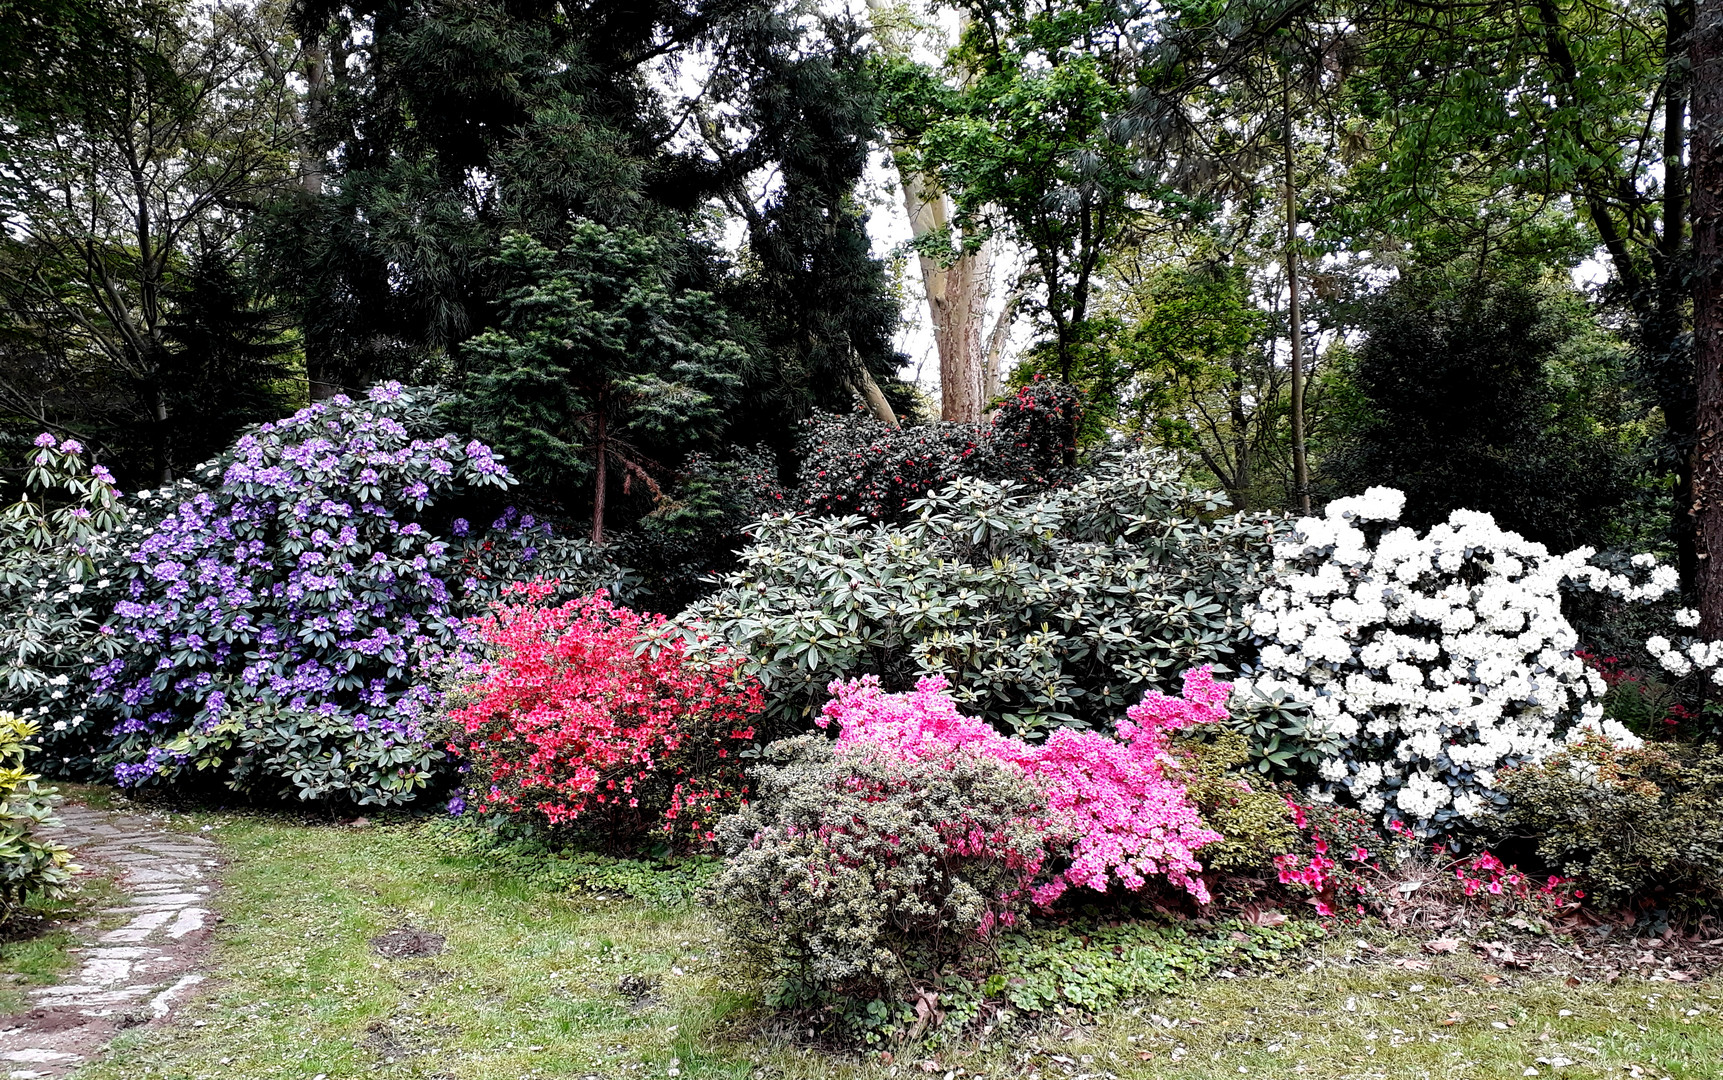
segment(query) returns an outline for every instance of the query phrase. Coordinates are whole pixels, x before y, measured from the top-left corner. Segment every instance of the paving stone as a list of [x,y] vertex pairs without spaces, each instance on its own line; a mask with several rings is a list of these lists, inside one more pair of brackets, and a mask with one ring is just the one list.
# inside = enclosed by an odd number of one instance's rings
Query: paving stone
[[130,894],[123,906],[108,908],[102,914],[127,916],[127,922],[74,949],[81,962],[79,971],[64,983],[29,991],[35,1006],[27,1013],[0,1020],[0,1062],[30,1066],[1,1073],[8,1080],[58,1080],[105,1046],[120,1029],[140,1023],[164,1023],[205,978],[198,969],[207,955],[208,929],[213,920],[209,905],[218,849],[212,841],[166,830],[160,817],[102,811],[68,803],[59,810],[63,824],[56,837],[73,848],[78,863],[116,873],[116,885]]

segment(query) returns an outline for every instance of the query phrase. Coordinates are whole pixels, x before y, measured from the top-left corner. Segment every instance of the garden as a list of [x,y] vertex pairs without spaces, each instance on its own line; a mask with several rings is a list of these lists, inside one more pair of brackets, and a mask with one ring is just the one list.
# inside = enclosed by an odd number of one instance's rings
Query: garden
[[0,1057],[15,1078],[726,1078],[1715,1077],[1723,1046],[1723,475],[1723,202],[1723,12],[1699,5],[945,3],[391,1],[0,3],[0,369],[0,1015]]

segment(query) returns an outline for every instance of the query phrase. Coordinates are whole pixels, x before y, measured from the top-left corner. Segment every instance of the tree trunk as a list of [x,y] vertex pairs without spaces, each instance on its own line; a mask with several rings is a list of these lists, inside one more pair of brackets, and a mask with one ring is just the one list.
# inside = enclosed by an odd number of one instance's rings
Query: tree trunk
[[604,393],[600,392],[596,406],[595,427],[596,460],[591,539],[595,545],[602,545],[604,541],[604,520],[607,479],[607,459],[608,455],[606,402]]
[[869,410],[876,418],[894,430],[900,426],[894,411],[875,380],[858,359],[856,367],[859,374],[860,387],[846,379],[846,386]]
[[158,481],[164,487],[174,481],[168,423],[169,417],[166,399],[159,382],[152,382],[149,393],[154,425],[153,440],[155,447]]
[[326,169],[324,155],[318,141],[318,123],[327,91],[328,73],[326,54],[315,36],[306,38],[302,72],[307,86],[300,115],[299,151],[300,155],[300,185],[307,194],[314,197],[322,196]]
[[1002,394],[1004,377],[1003,366],[1004,352],[1023,292],[1019,286],[1013,289],[1007,297],[988,337],[984,363],[982,396],[984,403],[993,401]]
[[[988,399],[988,358],[983,343],[983,330],[991,287],[993,248],[990,240],[973,252],[959,255],[949,263],[918,251],[918,262],[927,298],[929,314],[940,363],[941,419],[947,421],[978,422]],[[930,177],[898,168],[904,206],[914,241],[950,229],[951,207],[948,197]],[[893,6],[886,0],[868,0],[869,10],[878,13]]]
[[1286,259],[1289,293],[1289,335],[1291,378],[1291,421],[1295,495],[1300,511],[1307,515],[1311,512],[1310,487],[1305,443],[1304,410],[1304,367],[1297,250],[1297,212],[1291,115],[1290,76],[1288,72],[1283,85],[1286,226]]
[[1697,375],[1697,424],[1692,473],[1692,515],[1696,530],[1697,590],[1701,634],[1710,639],[1723,638],[1723,0],[1697,0],[1689,46],[1691,78],[1691,192],[1690,213],[1694,259],[1692,278],[1693,320],[1692,348]]

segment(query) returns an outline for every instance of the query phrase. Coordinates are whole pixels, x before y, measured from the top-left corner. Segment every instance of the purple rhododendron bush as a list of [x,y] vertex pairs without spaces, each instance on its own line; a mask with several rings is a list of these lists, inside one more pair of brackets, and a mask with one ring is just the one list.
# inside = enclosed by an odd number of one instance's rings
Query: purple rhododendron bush
[[[130,577],[103,632],[117,642],[119,655],[95,667],[92,706],[117,716],[111,743],[98,757],[122,786],[190,784],[205,776],[258,795],[382,805],[409,801],[436,778],[445,754],[425,730],[435,687],[423,670],[462,648],[470,633],[463,623],[510,579],[546,562],[549,549],[568,562],[568,545],[530,517],[506,509],[486,530],[456,514],[501,505],[499,496],[515,483],[499,457],[483,444],[438,432],[432,397],[390,383],[373,388],[362,402],[339,397],[255,429],[189,483],[153,496],[160,513],[124,552],[122,573]],[[587,570],[604,566],[587,551]]]

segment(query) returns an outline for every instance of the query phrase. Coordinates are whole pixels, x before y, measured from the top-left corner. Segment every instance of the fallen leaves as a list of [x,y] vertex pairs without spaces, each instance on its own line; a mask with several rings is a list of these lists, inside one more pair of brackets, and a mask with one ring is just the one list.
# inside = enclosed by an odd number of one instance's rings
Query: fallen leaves
[[1260,909],[1254,906],[1246,906],[1242,912],[1243,921],[1249,925],[1262,928],[1269,928],[1278,926],[1287,922],[1288,918],[1284,913],[1274,909]]
[[1426,951],[1433,954],[1448,954],[1456,952],[1464,939],[1450,937],[1443,937],[1424,942],[1422,947]]

